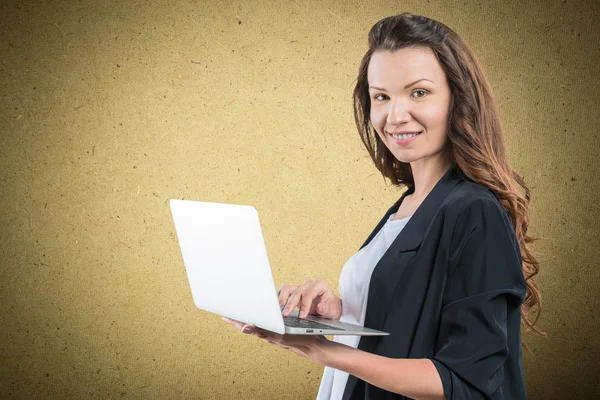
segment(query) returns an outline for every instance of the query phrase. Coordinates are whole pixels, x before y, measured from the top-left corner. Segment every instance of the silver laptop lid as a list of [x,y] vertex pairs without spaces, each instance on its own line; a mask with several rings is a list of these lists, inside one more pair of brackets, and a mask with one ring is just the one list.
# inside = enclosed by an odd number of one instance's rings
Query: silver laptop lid
[[257,210],[253,206],[215,203],[172,199],[170,205],[185,267],[195,305],[203,310],[250,324],[278,333],[283,334],[285,330],[258,216]]

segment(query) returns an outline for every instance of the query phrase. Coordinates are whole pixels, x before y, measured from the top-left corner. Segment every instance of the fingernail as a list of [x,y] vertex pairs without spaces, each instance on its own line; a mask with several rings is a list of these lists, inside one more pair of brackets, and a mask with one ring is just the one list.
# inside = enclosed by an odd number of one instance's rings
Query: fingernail
[[288,309],[286,306],[283,310],[283,314],[287,314],[289,310]]
[[300,318],[304,318],[306,316],[306,312],[305,311],[301,311],[299,315]]
[[244,328],[242,332],[246,334],[250,334],[254,333],[254,330],[251,328]]

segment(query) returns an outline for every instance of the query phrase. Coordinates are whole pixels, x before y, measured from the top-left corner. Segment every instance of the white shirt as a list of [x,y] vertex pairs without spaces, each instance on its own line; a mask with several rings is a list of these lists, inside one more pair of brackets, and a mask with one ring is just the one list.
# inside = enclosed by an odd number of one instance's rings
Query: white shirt
[[[374,238],[348,260],[341,271],[338,288],[342,299],[342,314],[339,321],[364,326],[369,285],[372,272],[383,255],[408,222],[411,216],[398,220],[392,220],[396,214],[392,214]],[[333,368],[325,367],[319,390],[316,400],[337,400],[342,398],[348,377],[348,373]],[[335,336],[333,341],[357,348],[360,336],[341,335],[343,336]]]

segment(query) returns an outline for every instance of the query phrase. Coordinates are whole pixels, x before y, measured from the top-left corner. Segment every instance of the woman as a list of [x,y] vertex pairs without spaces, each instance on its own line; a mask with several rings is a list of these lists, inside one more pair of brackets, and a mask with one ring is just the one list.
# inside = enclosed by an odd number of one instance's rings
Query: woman
[[[339,284],[341,299],[321,280],[309,281],[299,286],[283,284],[278,293],[284,316],[298,306],[301,318],[309,314],[355,323],[391,333],[382,337],[361,337],[337,336],[333,342],[322,337],[279,335],[227,319],[236,327],[326,366],[317,399],[385,399],[409,397],[419,399],[525,399],[520,330],[522,321],[535,334],[541,298],[532,278],[538,271],[538,263],[527,246],[533,240],[527,235],[529,190],[522,178],[510,169],[503,143],[501,126],[493,95],[476,57],[465,42],[447,26],[426,17],[405,13],[380,20],[369,32],[369,49],[362,60],[354,93],[355,120],[362,139],[379,171],[395,185],[409,188],[388,211],[361,248],[343,267]],[[528,320],[528,311],[537,304],[538,312],[535,321]],[[526,191],[521,196],[518,185]]]

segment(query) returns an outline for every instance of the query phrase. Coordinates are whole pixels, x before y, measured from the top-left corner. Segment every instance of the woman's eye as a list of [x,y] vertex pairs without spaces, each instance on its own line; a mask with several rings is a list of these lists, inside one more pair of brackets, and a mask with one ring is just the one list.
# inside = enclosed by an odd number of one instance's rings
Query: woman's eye
[[[421,98],[428,94],[428,92],[424,90],[420,89],[413,91],[411,95],[414,98]],[[380,101],[385,100],[385,97],[388,97],[384,94],[376,94],[373,98],[378,101]]]

